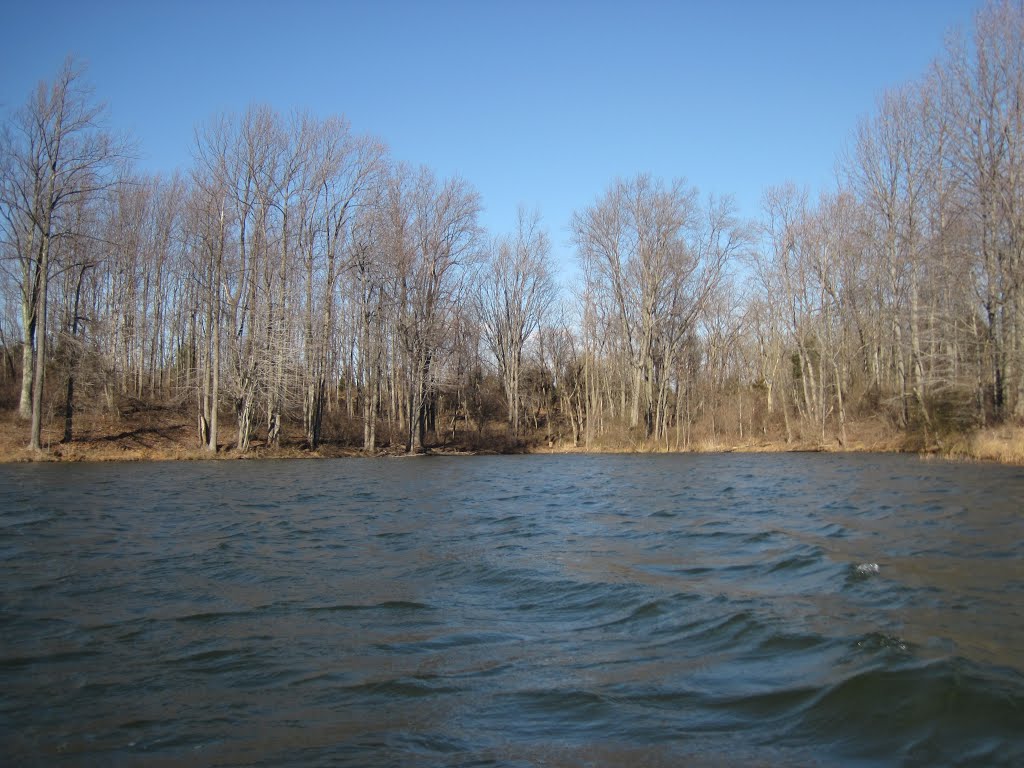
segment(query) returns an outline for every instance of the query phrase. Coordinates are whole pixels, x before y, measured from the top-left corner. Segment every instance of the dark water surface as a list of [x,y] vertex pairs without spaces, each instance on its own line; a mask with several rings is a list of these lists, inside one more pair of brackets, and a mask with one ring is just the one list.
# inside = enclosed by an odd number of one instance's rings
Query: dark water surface
[[9,765],[673,766],[678,765],[1024,765],[1024,470],[997,466],[948,464],[895,456],[729,455],[721,456],[550,456],[313,461],[1,466],[0,478],[0,762]]

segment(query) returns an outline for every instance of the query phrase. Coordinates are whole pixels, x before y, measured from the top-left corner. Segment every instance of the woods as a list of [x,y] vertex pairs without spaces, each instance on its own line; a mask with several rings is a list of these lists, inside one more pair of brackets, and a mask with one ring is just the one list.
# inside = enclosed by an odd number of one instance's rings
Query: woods
[[361,134],[341,116],[322,118],[255,105],[241,115],[217,114],[196,129],[192,166],[171,176],[146,176],[132,168],[130,144],[112,132],[79,64],[70,60],[5,120],[0,146],[0,339],[3,349],[2,383],[32,451],[75,439],[75,415],[159,406],[188,414],[198,448],[242,452],[291,440],[314,450],[324,443],[419,452],[434,444],[519,450],[532,445],[675,450],[756,440],[847,445],[866,422],[927,449],[979,427],[1024,422],[1024,9],[1004,0],[981,11],[971,38],[955,39],[921,79],[886,92],[851,134],[835,187],[816,198],[785,181],[765,188],[759,220],[742,221],[730,199],[705,195],[684,180],[642,173],[615,180],[578,205],[569,226],[577,262],[560,270],[552,255],[552,222],[521,208],[513,232],[485,232],[478,221],[484,202],[469,181],[396,162],[379,139]]

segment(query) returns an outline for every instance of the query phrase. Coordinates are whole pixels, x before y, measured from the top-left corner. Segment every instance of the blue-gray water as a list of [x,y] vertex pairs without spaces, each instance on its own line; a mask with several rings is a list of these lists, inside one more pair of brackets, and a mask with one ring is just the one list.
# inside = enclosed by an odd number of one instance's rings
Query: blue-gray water
[[743,765],[1022,765],[1024,755],[1024,470],[1005,467],[949,464],[896,456],[728,455],[724,456],[553,456],[0,467],[0,762],[11,765],[696,766]]

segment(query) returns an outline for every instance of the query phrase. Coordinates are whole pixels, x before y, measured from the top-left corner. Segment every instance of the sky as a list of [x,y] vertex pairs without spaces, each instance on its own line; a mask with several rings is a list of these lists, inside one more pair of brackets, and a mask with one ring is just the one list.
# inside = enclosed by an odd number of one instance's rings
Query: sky
[[54,0],[42,6],[20,0],[0,0],[3,37],[0,47],[0,116],[6,118],[41,80],[50,80],[69,53],[84,63],[98,98],[108,103],[110,127],[129,132],[137,142],[139,170],[168,174],[190,166],[195,127],[224,112],[242,112],[253,103],[269,104],[283,114],[302,109],[322,117],[343,114],[356,130],[384,140],[395,159],[431,167],[441,178],[458,174],[480,191],[484,208],[480,222],[494,235],[513,230],[518,205],[540,209],[562,270],[572,265],[571,213],[593,204],[615,179],[645,172],[666,180],[683,178],[706,194],[732,195],[742,217],[758,217],[764,187],[791,181],[815,194],[833,187],[837,162],[859,120],[870,115],[880,94],[923,75],[954,29],[969,32],[981,0],[689,0],[444,2],[357,2],[182,0],[116,2],[100,0]]

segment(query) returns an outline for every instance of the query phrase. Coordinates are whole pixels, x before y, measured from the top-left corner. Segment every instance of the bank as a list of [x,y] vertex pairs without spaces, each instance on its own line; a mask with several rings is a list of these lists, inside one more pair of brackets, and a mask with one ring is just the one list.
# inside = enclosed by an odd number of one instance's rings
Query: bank
[[[431,443],[426,452],[431,455],[606,453],[726,453],[839,452],[917,453],[923,457],[982,461],[1024,466],[1024,428],[1014,425],[1003,425],[925,439],[922,435],[900,432],[874,419],[848,425],[847,441],[827,435],[823,441],[819,436],[795,435],[789,442],[781,436],[759,435],[738,439],[728,435],[668,443],[631,439],[628,434],[607,434],[576,445],[560,436],[536,436],[521,440],[510,440],[500,426]],[[227,439],[215,454],[198,447],[194,428],[186,414],[176,410],[149,412],[142,417],[122,418],[111,416],[82,419],[75,440],[63,444],[57,423],[43,430],[44,451],[37,453],[27,449],[27,426],[10,410],[0,413],[0,462],[160,461],[245,460],[299,458],[392,457],[405,456],[404,446],[391,444],[369,453],[340,440],[326,441],[314,451],[302,444],[300,436],[285,434],[279,446],[270,446],[255,440],[249,451],[240,454]],[[230,438],[234,432],[225,429],[222,434]]]

